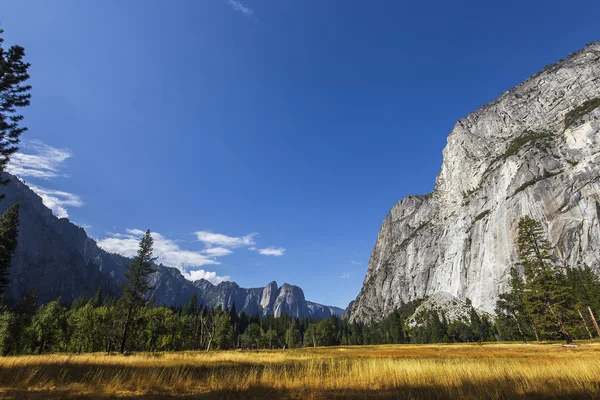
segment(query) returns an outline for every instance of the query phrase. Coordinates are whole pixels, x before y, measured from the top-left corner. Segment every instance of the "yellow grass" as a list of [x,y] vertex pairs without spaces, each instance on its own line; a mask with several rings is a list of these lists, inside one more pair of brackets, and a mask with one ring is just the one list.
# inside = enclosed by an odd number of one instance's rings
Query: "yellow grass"
[[456,398],[473,399],[554,398],[600,398],[600,345],[589,343],[573,349],[554,345],[524,345],[510,344],[470,345],[412,345],[344,347],[275,351],[190,352],[155,354],[140,354],[128,356],[97,354],[72,355],[64,354],[0,358],[0,398],[73,398],[158,397],[229,398],[361,398],[368,397],[418,399]]

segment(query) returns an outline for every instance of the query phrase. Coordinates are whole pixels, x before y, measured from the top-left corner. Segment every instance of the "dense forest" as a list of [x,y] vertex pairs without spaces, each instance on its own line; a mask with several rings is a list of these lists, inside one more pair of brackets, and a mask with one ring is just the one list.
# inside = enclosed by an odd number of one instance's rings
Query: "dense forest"
[[[127,329],[128,306],[124,300],[110,297],[103,298],[101,287],[92,299],[80,297],[70,305],[62,305],[60,299],[38,307],[34,294],[27,294],[18,305],[11,310],[5,309],[0,315],[0,350],[3,355],[32,353],[65,352],[161,351],[231,349],[253,349],[296,348],[305,346],[358,345],[369,344],[404,343],[458,342],[495,340],[496,329],[486,316],[481,318],[474,311],[469,321],[448,322],[432,313],[423,319],[423,325],[410,328],[407,323],[419,302],[407,304],[379,323],[370,325],[350,324],[335,315],[326,320],[296,319],[285,315],[277,318],[270,316],[260,318],[236,312],[235,306],[230,310],[204,308],[198,304],[195,294],[184,307],[172,308],[157,305],[151,300],[135,311]],[[125,346],[121,348],[126,328]]]

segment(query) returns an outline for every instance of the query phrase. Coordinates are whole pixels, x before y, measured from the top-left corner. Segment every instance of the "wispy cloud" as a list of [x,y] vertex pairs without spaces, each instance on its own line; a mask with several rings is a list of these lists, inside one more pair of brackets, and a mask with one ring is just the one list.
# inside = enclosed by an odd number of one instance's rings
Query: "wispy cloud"
[[221,247],[232,248],[246,246],[251,246],[255,244],[254,239],[257,235],[256,233],[252,233],[241,237],[237,237],[229,236],[223,234],[210,232],[211,231],[199,231],[194,233],[199,241],[203,243],[208,246],[217,246]]
[[239,12],[246,16],[247,17],[253,17],[254,15],[254,11],[250,8],[245,6],[240,2],[236,0],[226,0],[226,3],[230,5],[234,10]]
[[362,263],[355,261],[350,261],[351,264],[358,265],[362,265]]
[[202,253],[208,256],[217,257],[225,256],[231,254],[232,252],[231,250],[226,248],[220,247],[211,247],[213,248],[208,248],[203,250]]
[[43,204],[51,210],[56,217],[61,218],[68,218],[69,215],[66,207],[80,207],[84,205],[80,197],[74,194],[62,191],[49,189],[37,186],[30,185],[31,189],[42,198]]
[[285,248],[277,248],[267,247],[269,248],[258,249],[258,253],[262,255],[271,256],[283,256],[285,252]]
[[340,277],[340,279],[348,279],[350,278],[350,274],[348,273],[343,273]]
[[[72,152],[68,149],[61,149],[46,144],[38,140],[32,140],[21,143],[21,151],[20,151],[11,156],[11,160],[7,167],[7,172],[17,176],[21,179],[26,178],[30,178],[48,180],[62,176],[68,176],[61,172],[64,163],[68,158],[72,157]],[[79,196],[65,191],[50,189],[36,185],[28,184],[31,189],[42,198],[43,204],[47,207],[52,210],[53,214],[59,218],[69,218],[67,207],[80,207],[84,204]]]
[[61,176],[60,170],[62,165],[68,158],[72,157],[72,152],[68,149],[61,149],[50,146],[38,140],[33,140],[25,142],[21,145],[21,151],[11,156],[11,160],[7,167],[8,172],[21,178],[28,177],[47,179]]
[[92,228],[92,226],[87,224],[84,224],[73,221],[70,221],[74,224],[86,230],[88,230]]
[[[201,251],[193,251],[182,249],[175,241],[166,238],[158,232],[152,232],[152,236],[154,241],[153,252],[154,256],[157,257],[157,262],[169,266],[178,268],[186,279],[193,280],[203,278],[208,280],[212,283],[217,284],[226,280],[230,280],[230,276],[219,276],[216,272],[206,271],[203,269],[193,269],[205,265],[221,264],[214,257],[227,255],[227,249],[212,248]],[[104,238],[98,240],[98,245],[105,250],[114,253],[120,254],[126,257],[131,257],[135,256],[139,247],[139,242],[140,238],[145,232],[138,229],[126,229],[126,233],[113,233]],[[206,250],[213,250],[208,253]]]

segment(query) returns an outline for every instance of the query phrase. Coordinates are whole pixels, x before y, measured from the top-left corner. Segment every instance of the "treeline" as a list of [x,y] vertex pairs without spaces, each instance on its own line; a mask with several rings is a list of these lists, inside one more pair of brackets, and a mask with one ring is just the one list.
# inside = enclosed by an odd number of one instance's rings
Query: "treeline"
[[[487,318],[480,318],[474,311],[469,322],[461,321],[445,322],[445,318],[440,319],[435,313],[427,313],[419,326],[409,327],[409,320],[420,302],[416,301],[403,306],[382,321],[373,325],[351,324],[335,315],[328,319],[293,318],[285,315],[279,317],[238,314],[235,306],[228,310],[206,308],[198,304],[196,294],[182,307],[157,306],[152,299],[137,310],[129,325],[129,330],[123,351],[172,351],[195,350],[260,349],[279,349],[317,346],[452,342],[493,340],[493,328]],[[60,299],[41,306],[37,306],[35,294],[27,294],[12,310],[3,305],[0,315],[0,354],[5,355],[65,352],[120,352],[128,313],[127,303],[123,300],[110,297],[103,298],[101,287],[93,298],[80,297],[69,305],[63,305]]]
[[592,338],[600,335],[600,329],[595,317],[600,311],[600,281],[597,275],[587,266],[572,268],[554,259],[554,252],[539,222],[527,217],[520,220],[519,227],[518,247],[520,260],[519,266],[511,269],[510,290],[506,293],[501,294],[496,306],[496,325],[502,337],[507,340],[551,340],[562,339],[569,343],[576,339]]

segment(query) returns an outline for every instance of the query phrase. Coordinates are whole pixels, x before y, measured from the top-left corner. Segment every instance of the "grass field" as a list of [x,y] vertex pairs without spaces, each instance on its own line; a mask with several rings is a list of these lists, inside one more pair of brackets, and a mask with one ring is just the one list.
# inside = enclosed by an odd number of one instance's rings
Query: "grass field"
[[129,356],[96,354],[73,355],[65,354],[0,358],[0,398],[116,398],[120,397],[159,398],[181,397],[196,398],[362,398],[366,397],[420,399],[456,398],[473,399],[555,398],[600,399],[600,344],[589,343],[576,348],[564,348],[557,344],[415,345],[310,348],[298,350],[270,351],[191,352],[154,354],[138,354]]

